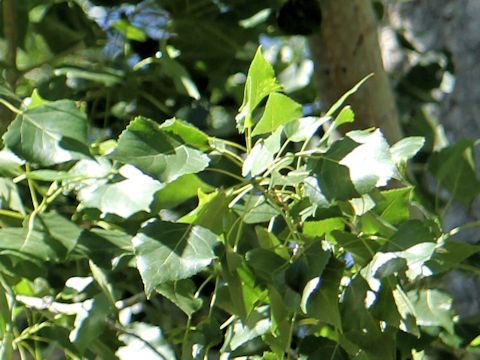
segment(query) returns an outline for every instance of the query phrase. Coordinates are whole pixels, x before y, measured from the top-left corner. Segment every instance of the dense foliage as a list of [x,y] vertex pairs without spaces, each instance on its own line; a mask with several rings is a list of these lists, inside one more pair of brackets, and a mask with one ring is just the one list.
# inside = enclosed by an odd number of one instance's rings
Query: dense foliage
[[[336,127],[354,120],[353,110],[343,104],[349,92],[322,117],[302,117],[302,107],[282,93],[272,69],[259,49],[247,75],[244,100],[236,120],[239,132],[245,134],[246,147],[205,133],[177,118],[159,124],[143,117],[134,118],[117,139],[88,144],[86,116],[72,100],[45,101],[36,93],[18,109],[5,102],[17,115],[3,138],[6,147],[2,152],[2,223],[1,236],[3,357],[8,359],[12,349],[37,355],[58,346],[71,357],[98,356],[105,359],[135,351],[139,341],[151,341],[145,349],[165,358],[202,358],[208,354],[255,355],[265,358],[302,357],[381,359],[407,358],[434,342],[454,343],[455,329],[450,296],[435,287],[435,278],[455,267],[478,250],[476,246],[459,243],[443,232],[434,217],[410,218],[413,188],[406,181],[405,164],[423,146],[423,138],[407,138],[390,147],[379,130],[351,131],[343,138],[333,141]],[[198,205],[191,211],[181,204],[198,195]],[[226,174],[232,180],[215,184],[214,173]],[[390,189],[381,189],[394,179],[403,184]],[[328,129],[321,138],[313,137],[322,126]]]
[[[293,29],[288,9],[301,7],[304,1],[231,1],[227,8],[214,1],[144,1],[134,7],[124,3],[117,7],[107,1],[92,1],[98,5],[113,5],[113,9],[92,21],[87,15],[102,10],[86,2],[27,0],[18,4],[18,68],[5,63],[7,81],[0,86],[3,119],[10,121],[0,153],[0,359],[11,359],[14,353],[23,359],[88,358],[129,358],[189,359],[249,357],[267,359],[418,359],[433,353],[458,358],[479,348],[478,326],[457,317],[442,278],[453,269],[478,273],[474,260],[479,247],[456,240],[456,235],[471,223],[444,233],[441,213],[455,200],[469,206],[480,190],[472,157],[473,140],[443,147],[436,143],[427,119],[408,132],[426,134],[426,139],[414,135],[390,146],[378,129],[356,130],[340,138],[336,129],[354,121],[354,110],[347,105],[349,96],[361,89],[364,80],[329,108],[320,112],[309,78],[312,64],[304,56],[304,38],[275,39],[264,36],[264,52],[252,40],[259,34],[308,33],[310,29]],[[429,179],[429,187],[416,183],[416,179]],[[278,81],[265,53],[279,72]],[[407,160],[414,158],[416,167],[407,168]]]

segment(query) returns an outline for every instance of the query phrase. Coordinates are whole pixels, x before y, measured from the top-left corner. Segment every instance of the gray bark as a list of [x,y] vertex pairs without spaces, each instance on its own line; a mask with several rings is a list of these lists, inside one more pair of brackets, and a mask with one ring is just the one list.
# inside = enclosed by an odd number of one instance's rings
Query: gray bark
[[324,0],[320,2],[322,11],[322,22],[320,32],[311,37],[310,46],[315,64],[315,78],[320,97],[327,107],[333,103],[363,78],[371,73],[374,74],[358,92],[348,100],[356,115],[354,128],[380,127],[391,144],[401,139],[401,133],[395,101],[388,77],[383,67],[378,38],[377,21],[370,0]]

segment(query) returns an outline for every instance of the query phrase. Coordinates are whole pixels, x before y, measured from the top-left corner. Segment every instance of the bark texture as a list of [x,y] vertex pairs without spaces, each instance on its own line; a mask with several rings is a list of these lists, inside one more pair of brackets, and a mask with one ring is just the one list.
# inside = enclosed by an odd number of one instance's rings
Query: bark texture
[[362,129],[375,126],[381,128],[390,143],[398,141],[401,137],[401,131],[398,120],[398,115],[393,94],[388,77],[383,67],[377,31],[377,22],[370,0],[322,0],[320,4],[322,12],[322,24],[319,32],[310,37],[310,46],[316,67],[315,78],[321,100],[328,106],[334,102],[363,78],[371,73],[375,74],[349,101],[356,115],[356,119],[353,127]]

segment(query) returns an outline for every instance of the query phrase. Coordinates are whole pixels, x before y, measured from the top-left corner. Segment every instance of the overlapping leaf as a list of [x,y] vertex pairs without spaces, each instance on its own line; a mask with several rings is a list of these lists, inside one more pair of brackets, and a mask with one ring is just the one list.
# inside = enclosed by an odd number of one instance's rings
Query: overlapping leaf
[[25,160],[47,166],[65,162],[71,160],[85,158],[90,156],[87,144],[87,126],[86,117],[73,101],[62,100],[54,102],[47,103],[25,111],[17,116],[8,129],[3,138],[5,145],[17,155]]
[[130,124],[120,137],[118,143],[117,147],[110,157],[121,162],[132,164],[147,174],[166,183],[171,182],[183,175],[200,172],[208,166],[209,162],[209,157],[202,152],[189,146],[182,144],[174,139],[156,123],[143,117],[137,117]]

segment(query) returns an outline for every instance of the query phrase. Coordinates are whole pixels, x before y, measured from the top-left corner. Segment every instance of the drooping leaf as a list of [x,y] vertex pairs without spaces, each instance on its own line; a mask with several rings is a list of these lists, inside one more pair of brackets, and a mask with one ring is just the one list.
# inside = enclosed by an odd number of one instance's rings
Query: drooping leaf
[[171,182],[183,175],[200,172],[208,166],[209,160],[208,156],[198,150],[177,142],[165,131],[156,123],[148,119],[141,117],[137,117],[130,124],[120,137],[118,143],[117,149],[109,156],[115,160],[133,165],[140,169],[147,174],[166,183]]
[[3,138],[5,145],[17,155],[25,160],[47,166],[57,164],[76,159],[89,158],[90,154],[87,145],[87,124],[85,114],[77,108],[73,101],[61,100],[39,106],[19,114],[9,127]]
[[263,115],[256,125],[252,133],[252,136],[275,132],[278,127],[301,117],[302,115],[302,109],[301,105],[291,99],[287,96],[279,93],[273,93],[269,95]]
[[276,81],[273,68],[266,60],[263,55],[260,47],[259,47],[251,64],[249,69],[245,86],[243,102],[239,110],[240,114],[237,118],[237,125],[242,133],[245,127],[250,127],[254,124],[251,119],[252,113],[258,105],[262,99],[272,93],[281,90],[281,85]]
[[187,69],[179,62],[171,58],[163,57],[158,60],[161,65],[162,73],[166,76],[172,79],[176,90],[178,91],[178,93],[187,95],[196,100],[200,100],[200,95],[199,91],[197,87],[191,78],[189,74]]
[[219,239],[215,234],[208,230],[199,226],[166,222],[158,220],[144,225],[132,240],[138,268],[145,286],[145,292],[149,295],[160,283],[185,279],[199,272],[209,265],[216,256],[213,250]]

